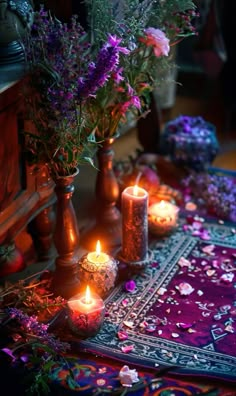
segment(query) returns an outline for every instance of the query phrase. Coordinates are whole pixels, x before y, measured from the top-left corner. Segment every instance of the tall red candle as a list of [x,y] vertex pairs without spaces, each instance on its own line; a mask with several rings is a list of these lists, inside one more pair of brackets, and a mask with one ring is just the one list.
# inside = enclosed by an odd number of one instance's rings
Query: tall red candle
[[127,187],[122,193],[122,258],[127,262],[136,262],[145,260],[147,258],[148,250],[148,192],[142,188],[135,186],[133,187]]

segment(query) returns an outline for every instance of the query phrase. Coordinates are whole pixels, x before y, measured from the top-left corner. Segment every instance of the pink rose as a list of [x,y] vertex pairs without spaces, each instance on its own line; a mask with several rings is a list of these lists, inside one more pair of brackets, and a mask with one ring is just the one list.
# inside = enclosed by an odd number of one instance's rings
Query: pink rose
[[148,46],[152,46],[154,51],[155,56],[158,57],[164,55],[164,56],[168,56],[170,50],[169,41],[164,32],[161,31],[161,30],[150,27],[144,30],[145,36],[139,39]]

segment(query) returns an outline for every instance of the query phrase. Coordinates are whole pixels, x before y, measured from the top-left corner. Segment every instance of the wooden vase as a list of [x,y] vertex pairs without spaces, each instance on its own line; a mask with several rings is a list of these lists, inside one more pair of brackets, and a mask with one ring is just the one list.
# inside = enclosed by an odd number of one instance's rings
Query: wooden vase
[[53,290],[56,294],[66,298],[70,297],[78,292],[79,282],[77,275],[77,266],[79,259],[79,242],[80,238],[79,229],[77,223],[77,219],[72,200],[72,196],[74,191],[74,180],[80,171],[77,169],[75,173],[69,176],[63,176],[55,179],[55,191],[57,198],[56,218],[54,236],[54,242],[58,255],[55,262],[56,269],[55,270],[52,286]]
[[95,225],[89,229],[83,239],[84,240],[84,244],[89,250],[94,249],[97,240],[101,240],[103,249],[110,252],[112,249],[121,245],[121,236],[122,232],[121,219],[121,214],[116,205],[120,194],[119,187],[113,168],[114,151],[112,146],[116,138],[115,136],[111,138],[106,138],[98,149],[97,153],[98,169],[95,186],[96,206],[96,218]]

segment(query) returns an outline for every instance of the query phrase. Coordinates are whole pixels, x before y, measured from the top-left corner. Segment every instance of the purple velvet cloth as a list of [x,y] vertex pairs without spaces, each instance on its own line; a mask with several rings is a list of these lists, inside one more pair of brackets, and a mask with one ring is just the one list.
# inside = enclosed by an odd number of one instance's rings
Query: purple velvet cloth
[[[133,362],[141,366],[156,368],[168,367],[176,372],[182,372],[218,378],[229,378],[236,381],[236,235],[232,224],[223,224],[216,221],[202,222],[200,234],[190,225],[186,217],[182,217],[178,229],[168,238],[151,241],[152,259],[143,272],[128,278],[136,281],[136,288],[132,293],[127,291],[124,286],[125,282],[117,286],[106,300],[107,315],[101,330],[95,337],[75,343],[80,348],[120,360],[125,363]],[[208,252],[203,251],[207,246]]]
[[[147,313],[147,316],[155,315],[161,318],[167,318],[167,325],[157,326],[156,331],[151,335],[158,336],[158,330],[162,330],[161,337],[168,340],[175,338],[176,343],[203,348],[208,347],[219,353],[224,353],[228,355],[236,356],[236,275],[235,271],[236,249],[222,246],[218,246],[213,250],[215,254],[211,256],[203,253],[201,249],[206,246],[205,242],[199,241],[192,252],[188,257],[191,264],[189,268],[185,266],[183,267],[178,266],[178,270],[170,281],[166,287],[166,292],[156,300]],[[181,295],[178,289],[180,284],[188,284],[195,290],[189,295]],[[224,280],[224,274],[232,274],[234,277],[232,281]]]

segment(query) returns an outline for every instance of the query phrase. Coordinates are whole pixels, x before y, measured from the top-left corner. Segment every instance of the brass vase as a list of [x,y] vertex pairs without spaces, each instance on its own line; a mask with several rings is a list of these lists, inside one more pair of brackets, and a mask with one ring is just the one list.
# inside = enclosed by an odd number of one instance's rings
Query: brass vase
[[53,291],[57,294],[65,298],[68,298],[78,293],[79,285],[79,281],[77,275],[77,266],[79,259],[79,242],[80,238],[79,229],[77,223],[77,219],[72,200],[72,196],[74,191],[74,180],[80,171],[77,169],[74,174],[67,176],[62,176],[55,179],[55,191],[57,199],[56,218],[54,236],[54,242],[58,255],[55,262],[56,267],[52,284]]
[[85,245],[89,250],[93,249],[97,240],[101,240],[102,246],[106,251],[110,251],[121,245],[121,232],[122,228],[121,223],[121,214],[116,205],[120,194],[119,187],[113,168],[114,151],[112,146],[117,136],[106,138],[98,149],[97,153],[98,169],[95,186],[96,206],[96,221],[94,227],[88,231],[83,239]]

